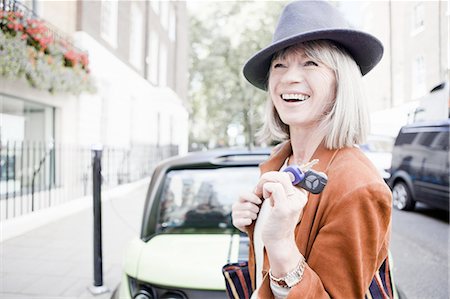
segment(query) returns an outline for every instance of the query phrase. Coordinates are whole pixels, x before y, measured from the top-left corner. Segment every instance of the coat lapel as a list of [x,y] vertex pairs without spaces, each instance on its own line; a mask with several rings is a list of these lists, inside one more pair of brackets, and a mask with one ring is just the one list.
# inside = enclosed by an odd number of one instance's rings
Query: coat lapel
[[[307,203],[304,209],[304,215],[301,221],[297,226],[295,230],[296,238],[296,242],[300,252],[301,252],[307,260],[314,241],[311,235],[312,230],[318,225],[314,221],[320,202],[320,195],[309,194]],[[289,140],[277,146],[273,152],[269,159],[259,165],[261,174],[271,171],[278,171],[282,167],[286,160],[292,153],[292,147]],[[313,168],[318,171],[327,173],[328,168],[339,150],[328,150],[322,143],[316,150],[311,159],[319,159],[319,162]],[[253,238],[254,227],[255,221],[249,227],[248,235],[250,239],[249,262],[249,268],[250,274],[254,288],[255,276],[255,264]],[[268,292],[268,283],[267,274],[270,268],[266,252],[264,251],[264,264],[262,268],[264,280],[259,291],[260,298],[267,298],[271,297],[271,292]]]

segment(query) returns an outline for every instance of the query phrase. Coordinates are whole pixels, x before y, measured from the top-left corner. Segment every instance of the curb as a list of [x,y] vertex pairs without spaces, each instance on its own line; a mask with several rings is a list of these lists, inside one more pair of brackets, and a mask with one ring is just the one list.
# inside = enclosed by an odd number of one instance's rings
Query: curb
[[[93,204],[91,195],[83,197],[77,198],[65,203],[52,207],[40,210],[14,218],[5,220],[0,223],[0,243],[45,225],[69,216],[86,209],[91,208]],[[102,202],[108,201],[114,198],[122,196],[134,189],[148,184],[150,180],[150,176],[145,178],[128,184],[121,185],[105,191],[102,191]]]

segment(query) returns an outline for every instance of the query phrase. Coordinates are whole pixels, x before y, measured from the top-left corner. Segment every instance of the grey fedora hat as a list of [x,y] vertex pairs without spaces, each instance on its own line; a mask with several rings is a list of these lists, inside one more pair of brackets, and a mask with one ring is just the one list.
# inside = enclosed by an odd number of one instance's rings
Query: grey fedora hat
[[366,74],[380,61],[383,54],[383,45],[378,39],[367,33],[352,28],[335,6],[325,1],[297,1],[286,5],[282,12],[275,30],[271,44],[254,54],[245,64],[243,70],[244,76],[250,83],[259,88],[265,90],[267,89],[267,76],[273,55],[277,52],[288,47],[301,42],[317,40],[329,40],[343,47],[353,58],[359,67],[362,75]]

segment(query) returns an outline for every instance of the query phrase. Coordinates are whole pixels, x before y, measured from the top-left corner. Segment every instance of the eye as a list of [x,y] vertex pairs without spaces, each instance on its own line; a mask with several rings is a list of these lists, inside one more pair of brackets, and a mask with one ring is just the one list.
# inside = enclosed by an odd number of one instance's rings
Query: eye
[[286,66],[285,65],[281,63],[275,63],[273,66],[273,68],[278,68]]
[[313,61],[307,61],[303,64],[306,66],[318,66],[318,63],[317,63]]

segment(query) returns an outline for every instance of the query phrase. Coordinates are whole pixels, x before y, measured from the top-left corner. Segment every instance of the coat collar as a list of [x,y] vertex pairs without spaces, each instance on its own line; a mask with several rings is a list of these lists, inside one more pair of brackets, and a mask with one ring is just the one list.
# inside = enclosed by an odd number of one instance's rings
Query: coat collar
[[[261,173],[262,174],[269,171],[279,170],[283,165],[288,157],[293,154],[291,143],[289,139],[275,147],[269,159],[263,162],[259,165]],[[315,171],[327,172],[328,168],[335,156],[338,150],[330,150],[325,147],[322,142],[315,151],[311,159],[317,159],[320,161],[314,167]]]

